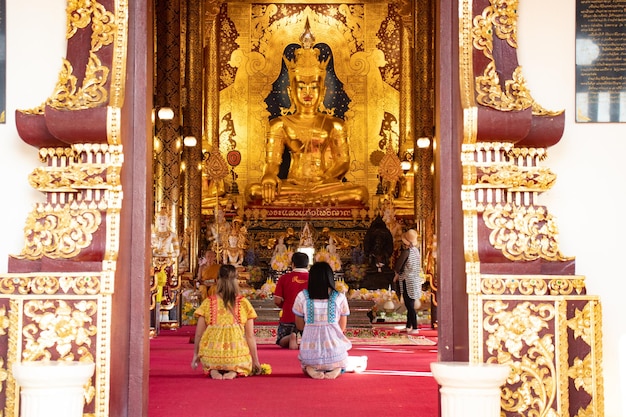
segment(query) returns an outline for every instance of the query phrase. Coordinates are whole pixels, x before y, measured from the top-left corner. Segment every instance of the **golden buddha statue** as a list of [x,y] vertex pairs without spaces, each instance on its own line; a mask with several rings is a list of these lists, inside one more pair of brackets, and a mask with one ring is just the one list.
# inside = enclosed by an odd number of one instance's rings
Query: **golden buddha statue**
[[[350,167],[350,148],[347,134],[343,120],[320,111],[320,105],[324,102],[326,69],[329,60],[319,62],[320,49],[312,48],[314,40],[307,21],[304,34],[300,37],[302,47],[296,50],[293,61],[283,58],[288,70],[289,84],[288,91],[292,105],[295,109],[294,113],[274,118],[270,121],[266,143],[266,157],[263,175],[260,183],[250,184],[246,190],[246,201],[281,206],[299,204],[322,205],[366,205],[368,201],[368,190],[363,186],[345,182],[344,177]],[[281,180],[278,175],[285,146],[290,153],[291,161],[287,178]]]

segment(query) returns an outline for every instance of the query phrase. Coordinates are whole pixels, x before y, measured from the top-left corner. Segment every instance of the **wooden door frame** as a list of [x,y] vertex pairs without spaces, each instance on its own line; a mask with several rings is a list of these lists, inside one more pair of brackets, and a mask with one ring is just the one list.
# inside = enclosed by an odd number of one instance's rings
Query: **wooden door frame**
[[[152,148],[151,127],[152,101],[153,11],[152,0],[129,1],[129,25],[126,98],[123,108],[124,166],[122,172],[124,196],[120,228],[121,237],[114,305],[115,319],[112,326],[112,360],[110,416],[148,416],[149,358],[149,274],[150,233],[152,198]],[[439,303],[438,310],[439,336],[439,361],[466,361],[468,357],[468,322],[461,197],[462,174],[460,156],[462,137],[462,118],[459,89],[458,16],[458,0],[442,0],[437,4],[435,39],[436,67],[435,99],[436,107],[435,199],[438,254]]]

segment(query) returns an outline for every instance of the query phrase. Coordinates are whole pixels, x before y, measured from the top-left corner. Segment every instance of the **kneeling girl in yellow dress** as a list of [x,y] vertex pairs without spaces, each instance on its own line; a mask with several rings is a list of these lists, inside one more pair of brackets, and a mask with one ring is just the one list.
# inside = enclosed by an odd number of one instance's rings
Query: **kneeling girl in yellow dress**
[[231,265],[222,265],[219,270],[216,294],[207,297],[194,313],[198,320],[194,342],[194,353],[191,365],[195,370],[200,362],[205,373],[214,379],[232,379],[238,376],[246,376],[261,372],[254,333],[254,319],[258,316],[248,299],[239,294],[236,268]]

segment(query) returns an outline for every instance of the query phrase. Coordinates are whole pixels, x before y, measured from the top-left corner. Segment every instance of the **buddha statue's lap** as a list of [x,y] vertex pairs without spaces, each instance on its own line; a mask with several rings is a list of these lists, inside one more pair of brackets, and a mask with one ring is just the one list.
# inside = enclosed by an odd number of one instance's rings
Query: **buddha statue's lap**
[[[342,182],[331,183],[327,184],[320,184],[315,186],[303,184],[292,184],[287,181],[282,181],[280,188],[280,193],[277,199],[267,203],[276,206],[292,206],[296,204],[299,206],[303,204],[317,206],[325,206],[329,205],[334,206],[346,205],[355,206],[366,205],[368,200],[368,191],[363,187]],[[262,202],[261,184],[254,184],[248,188],[249,202]]]
[[[302,37],[303,47],[295,51],[294,61],[285,60],[289,74],[290,85],[288,89],[291,101],[296,111],[292,114],[278,117],[270,121],[266,143],[266,157],[263,176],[260,183],[250,184],[246,190],[246,198],[249,203],[261,203],[280,206],[287,206],[295,204],[324,205],[367,205],[369,196],[366,187],[346,182],[344,178],[350,167],[350,149],[344,121],[318,110],[325,95],[325,79],[327,62],[320,62],[318,58],[319,50],[312,48],[312,35],[305,32]],[[291,161],[287,178],[282,180],[278,176],[285,147],[290,154]]]

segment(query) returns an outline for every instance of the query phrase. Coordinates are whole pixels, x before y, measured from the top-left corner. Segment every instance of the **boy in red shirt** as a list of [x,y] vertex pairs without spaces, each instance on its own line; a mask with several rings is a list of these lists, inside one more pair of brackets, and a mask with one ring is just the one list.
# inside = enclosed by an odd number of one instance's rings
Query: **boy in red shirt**
[[283,275],[279,278],[275,289],[273,298],[276,305],[282,309],[282,313],[279,320],[276,344],[284,348],[294,349],[298,349],[297,336],[298,331],[295,325],[295,316],[292,309],[297,294],[308,286],[308,272],[309,258],[307,254],[300,252],[295,252],[292,256],[292,271]]

